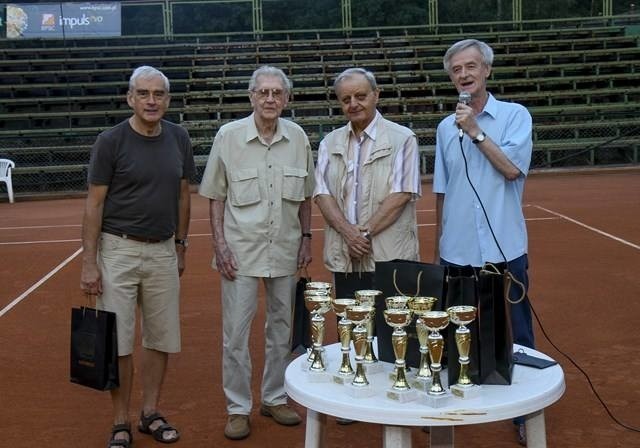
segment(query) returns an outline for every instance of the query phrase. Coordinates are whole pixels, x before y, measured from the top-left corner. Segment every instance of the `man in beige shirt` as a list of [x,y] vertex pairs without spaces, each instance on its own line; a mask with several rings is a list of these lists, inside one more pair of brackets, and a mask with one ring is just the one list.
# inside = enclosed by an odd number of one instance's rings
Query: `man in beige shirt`
[[252,407],[251,384],[251,361],[248,346],[250,326],[257,309],[259,281],[264,282],[266,292],[265,361],[261,392],[261,414],[272,417],[282,425],[295,425],[301,422],[299,415],[288,406],[284,386],[284,373],[290,357],[289,343],[297,270],[311,262],[310,228],[311,214],[310,198],[314,189],[313,159],[308,139],[302,128],[290,121],[279,118],[289,99],[291,83],[284,73],[275,67],[264,66],[254,71],[249,84],[249,95],[253,110],[251,116],[223,125],[215,137],[200,188],[200,194],[210,199],[210,217],[215,249],[213,265],[221,274],[223,330],[223,384],[229,416],[224,435],[231,439],[243,439],[250,434],[249,417]]

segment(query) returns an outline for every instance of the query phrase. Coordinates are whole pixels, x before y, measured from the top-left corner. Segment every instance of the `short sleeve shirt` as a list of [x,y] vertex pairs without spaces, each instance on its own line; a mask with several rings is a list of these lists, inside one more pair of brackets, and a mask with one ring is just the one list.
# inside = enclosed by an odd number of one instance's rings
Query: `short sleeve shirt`
[[201,195],[214,200],[225,201],[224,222],[224,236],[239,265],[238,275],[261,277],[275,277],[295,274],[297,268],[297,258],[302,231],[298,214],[301,203],[312,195],[314,184],[314,165],[309,141],[302,128],[289,120],[279,119],[276,132],[270,145],[259,137],[253,114],[249,117],[223,125],[215,137],[199,191]]
[[187,131],[180,126],[165,120],[161,121],[162,129],[159,135],[151,137],[142,135],[134,131],[126,120],[100,134],[92,148],[88,174],[88,183],[96,185],[108,185],[103,211],[102,230],[114,233],[120,233],[163,240],[173,237],[178,222],[180,187],[181,180],[194,178],[195,168],[190,139]]
[[[479,126],[522,173],[514,180],[507,180],[487,159],[466,134],[463,138],[462,146],[466,159],[469,177],[482,202],[478,201],[468,180],[453,114],[444,119],[437,128],[433,192],[444,194],[442,233],[439,246],[441,258],[454,264],[480,266],[486,262],[502,262],[503,257],[492,235],[492,230],[506,258],[510,261],[526,253],[528,244],[527,233],[522,207],[522,201],[525,179],[528,172],[532,151],[532,119],[526,108],[519,104],[499,101],[490,95],[483,111],[475,117]],[[487,213],[492,228],[490,228],[484,215],[483,206]]]

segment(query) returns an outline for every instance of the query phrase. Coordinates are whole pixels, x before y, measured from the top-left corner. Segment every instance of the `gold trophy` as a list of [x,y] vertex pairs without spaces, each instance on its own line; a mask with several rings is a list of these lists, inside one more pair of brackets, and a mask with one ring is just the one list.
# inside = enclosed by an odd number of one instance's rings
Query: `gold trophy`
[[373,347],[375,315],[375,311],[376,297],[382,295],[382,291],[376,290],[358,290],[354,292],[357,303],[361,305],[369,305],[371,308],[371,316],[367,323],[367,343],[364,361],[367,371],[371,373],[381,372],[383,368],[376,357],[374,353]]
[[407,346],[407,334],[404,328],[412,322],[412,313],[410,309],[405,308],[403,309],[387,309],[383,311],[386,323],[395,329],[392,334],[392,343],[395,356],[395,365],[396,371],[395,380],[390,390],[387,391],[387,397],[393,400],[404,402],[410,401],[417,398],[417,392],[411,389],[406,379],[405,369],[406,363],[405,359]]
[[352,331],[353,342],[355,349],[356,373],[351,383],[345,385],[350,394],[355,397],[366,397],[371,396],[376,392],[369,385],[364,366],[365,355],[367,347],[367,331],[366,324],[369,319],[373,308],[369,305],[354,305],[346,307],[346,318],[354,323],[355,327]]
[[332,301],[332,306],[335,314],[341,318],[337,325],[339,340],[341,345],[342,361],[339,370],[333,377],[333,382],[340,384],[344,384],[346,378],[350,378],[355,373],[351,365],[350,358],[350,349],[351,333],[353,324],[346,316],[347,307],[356,305],[356,300],[349,298],[337,298]]
[[[307,303],[307,299],[312,297],[315,298],[327,298],[330,300],[331,298],[326,289],[305,289],[304,294],[305,302],[305,306],[311,313],[313,318],[313,312],[310,311]],[[312,348],[308,350],[308,355],[307,359],[308,365],[303,368],[308,371],[309,366],[313,363],[316,353]],[[313,327],[312,329],[313,322],[310,322],[310,329],[313,333]],[[312,282],[314,283],[318,283],[320,282]],[[310,282],[306,284],[313,283]]]
[[390,297],[385,298],[386,309],[391,309],[397,310],[401,309],[407,309],[409,305],[413,298],[406,296],[390,296]]
[[418,317],[416,321],[416,332],[419,343],[419,350],[421,354],[419,367],[417,372],[411,381],[412,386],[426,392],[432,376],[428,361],[429,353],[427,341],[428,339],[428,331],[422,322],[422,318],[426,313],[430,311],[438,299],[434,297],[428,297],[420,296],[414,298],[410,301],[409,306],[413,313]]
[[333,287],[331,283],[325,282],[314,281],[312,282],[307,282],[305,286],[305,290],[313,290],[324,291],[326,295],[331,295]]
[[460,371],[456,385],[450,386],[451,392],[455,395],[461,398],[472,398],[476,396],[479,388],[473,384],[468,374],[470,360],[469,356],[471,344],[471,335],[470,331],[466,326],[476,318],[477,309],[474,306],[463,305],[459,306],[454,306],[447,309],[449,315],[450,321],[458,326],[455,333],[455,340],[459,355]]
[[427,403],[433,407],[440,407],[446,402],[445,397],[446,391],[442,385],[440,374],[442,367],[441,363],[444,349],[444,339],[439,331],[445,329],[449,323],[449,314],[444,311],[429,311],[420,317],[418,325],[423,326],[430,331],[427,339],[428,349],[431,360],[431,364],[432,376],[431,385],[427,391]]
[[326,373],[326,369],[324,355],[324,350],[322,345],[324,337],[325,325],[325,321],[324,314],[331,309],[331,300],[330,296],[323,294],[306,294],[309,291],[305,291],[305,303],[307,310],[312,314],[311,325],[311,333],[313,346],[312,349],[312,361],[309,367],[310,376],[310,380],[315,382],[328,381],[330,380]]
[[[390,296],[385,298],[385,302],[387,310],[406,310],[411,302],[412,298],[408,296]],[[395,382],[398,372],[396,366],[394,366],[394,370],[389,374],[390,379]],[[405,364],[405,373],[410,371],[410,367]]]

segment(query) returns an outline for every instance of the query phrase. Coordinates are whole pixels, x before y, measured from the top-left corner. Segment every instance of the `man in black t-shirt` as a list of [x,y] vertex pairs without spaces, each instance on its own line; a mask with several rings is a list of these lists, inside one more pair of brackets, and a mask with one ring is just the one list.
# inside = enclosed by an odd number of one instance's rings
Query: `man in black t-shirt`
[[195,168],[189,135],[184,128],[162,119],[170,103],[169,82],[163,73],[149,66],[136,68],[130,79],[127,101],[134,113],[130,118],[99,135],[92,149],[88,179],[89,187],[83,223],[83,253],[81,287],[86,294],[98,296],[97,307],[116,313],[118,344],[120,387],[111,391],[114,415],[110,447],[129,447],[132,441],[129,412],[133,373],[133,352],[136,310],[140,308],[143,332],[142,337],[143,403],[138,429],[165,443],[176,442],[181,435],[158,411],[158,402],[169,354],[180,352],[179,301],[179,277],[184,270],[190,209],[189,179],[193,177]]

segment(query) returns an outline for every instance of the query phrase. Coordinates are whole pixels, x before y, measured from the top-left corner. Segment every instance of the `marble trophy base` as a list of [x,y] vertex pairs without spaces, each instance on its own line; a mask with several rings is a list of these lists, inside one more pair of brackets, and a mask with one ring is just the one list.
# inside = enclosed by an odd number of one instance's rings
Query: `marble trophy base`
[[449,404],[453,397],[451,393],[446,391],[439,395],[434,395],[427,393],[422,395],[421,402],[426,405],[432,408],[440,408],[445,407]]
[[426,378],[423,378],[413,377],[408,379],[409,383],[411,387],[418,390],[422,392],[427,392],[431,385],[431,379],[430,377]]
[[418,399],[419,395],[418,391],[414,389],[398,390],[392,388],[386,389],[386,396],[388,399],[402,403],[413,401]]
[[457,384],[453,384],[455,385],[450,386],[450,390],[453,396],[457,397],[455,398],[465,399],[465,400],[477,398],[480,394],[481,390],[480,386],[474,384],[467,386],[462,386]]
[[333,383],[341,385],[350,384],[355,376],[355,371],[354,373],[346,375],[347,374],[333,373],[332,378]]
[[376,362],[368,363],[363,363],[363,366],[365,370],[366,375],[375,374],[379,373],[384,372],[385,369],[383,365],[380,361]]
[[308,370],[306,374],[307,374],[307,378],[308,382],[313,383],[325,383],[332,382],[333,378],[333,375],[327,371],[314,371]]
[[351,382],[347,382],[343,385],[348,395],[354,398],[366,398],[374,396],[376,393],[375,389],[370,384],[365,386],[354,386]]

